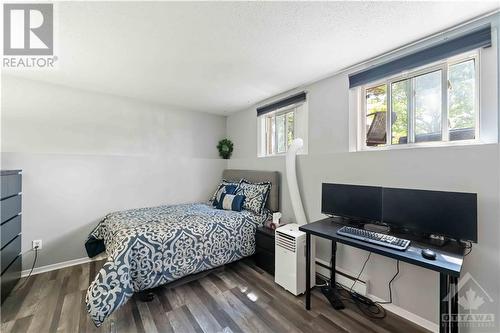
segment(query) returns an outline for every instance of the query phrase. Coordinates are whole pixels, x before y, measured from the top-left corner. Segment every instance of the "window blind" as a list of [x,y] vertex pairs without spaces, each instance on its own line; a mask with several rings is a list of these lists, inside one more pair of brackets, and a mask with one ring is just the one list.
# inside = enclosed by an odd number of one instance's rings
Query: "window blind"
[[259,116],[272,112],[281,108],[305,101],[306,99],[306,92],[301,92],[293,95],[272,103],[261,107],[257,108],[257,116]]
[[374,67],[369,68],[360,72],[349,75],[349,84],[350,88],[355,87],[412,69],[462,53],[483,47],[491,47],[491,25],[488,24],[458,37],[451,39],[445,41],[417,52],[407,55]]

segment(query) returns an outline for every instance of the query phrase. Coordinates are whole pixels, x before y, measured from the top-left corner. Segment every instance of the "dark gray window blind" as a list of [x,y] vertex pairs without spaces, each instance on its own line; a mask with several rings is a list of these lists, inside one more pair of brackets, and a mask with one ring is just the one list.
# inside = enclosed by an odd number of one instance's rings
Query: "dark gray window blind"
[[415,68],[456,55],[479,48],[491,46],[491,27],[488,23],[488,25],[474,30],[463,35],[443,42],[422,50],[391,61],[365,70],[351,75],[349,75],[349,84],[350,88],[362,85],[371,82]]
[[281,108],[305,101],[306,99],[306,92],[301,92],[293,95],[272,103],[261,107],[257,108],[257,116],[259,116],[272,112]]

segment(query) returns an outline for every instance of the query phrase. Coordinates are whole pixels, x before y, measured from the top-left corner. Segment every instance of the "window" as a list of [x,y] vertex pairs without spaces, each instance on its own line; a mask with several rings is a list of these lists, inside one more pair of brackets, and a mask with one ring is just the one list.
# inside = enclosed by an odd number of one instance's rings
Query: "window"
[[270,156],[284,154],[288,151],[288,148],[294,139],[298,137],[302,138],[304,141],[303,153],[307,152],[307,137],[306,129],[307,125],[306,102],[299,105],[295,105],[280,109],[270,113],[267,113],[258,117],[258,125],[259,149],[258,156]]
[[444,142],[466,140],[473,140],[478,138],[478,121],[479,117],[478,102],[478,54],[476,52],[450,59],[410,72],[383,79],[375,83],[366,85],[361,87],[363,99],[363,111],[360,119],[362,126],[359,134],[363,145],[361,148],[382,147],[433,142]]

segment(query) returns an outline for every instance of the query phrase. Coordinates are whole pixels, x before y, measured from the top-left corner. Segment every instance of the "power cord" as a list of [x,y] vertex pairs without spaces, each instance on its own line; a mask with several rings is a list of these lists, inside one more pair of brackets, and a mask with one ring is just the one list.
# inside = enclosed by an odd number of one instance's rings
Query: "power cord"
[[366,265],[370,258],[372,253],[370,251],[369,254],[366,259],[363,265],[361,270],[351,286],[351,288],[349,290],[350,293],[352,293],[352,291],[356,283],[359,279],[364,270]]
[[464,255],[464,257],[468,255],[472,252],[472,242],[468,241],[464,241],[462,242],[466,244],[462,244],[465,249],[468,250]]
[[355,304],[362,313],[367,316],[374,319],[381,319],[385,318],[386,314],[385,309],[380,305],[367,297],[357,293],[358,292],[350,291],[345,287],[337,283],[336,288],[340,296],[342,301],[346,301]]
[[371,318],[378,319],[382,319],[386,317],[386,312],[382,305],[392,303],[392,284],[400,272],[399,260],[397,260],[396,267],[396,272],[389,282],[388,284],[389,292],[390,297],[388,302],[376,302],[354,291],[353,290],[356,283],[360,278],[371,256],[371,252],[370,252],[363,264],[361,269],[353,283],[349,289],[338,283],[336,283],[336,289],[340,296],[342,301],[346,301],[355,304],[361,312]]
[[388,302],[375,302],[378,304],[391,304],[392,302],[392,283],[399,274],[400,270],[399,265],[400,261],[398,259],[397,262],[397,271],[390,281],[389,281],[388,285],[389,289],[389,295],[390,297]]
[[30,271],[26,279],[21,285],[19,288],[20,290],[25,285],[30,278],[34,269],[37,259],[38,254],[38,250],[39,246],[36,246],[35,248],[34,246],[35,254],[32,266]]

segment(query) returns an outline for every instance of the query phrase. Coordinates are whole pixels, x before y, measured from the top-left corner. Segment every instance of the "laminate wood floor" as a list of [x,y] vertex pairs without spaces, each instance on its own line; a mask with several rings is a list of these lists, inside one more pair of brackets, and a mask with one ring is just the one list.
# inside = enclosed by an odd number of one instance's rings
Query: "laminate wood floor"
[[147,303],[142,302],[135,296],[108,318],[101,328],[96,328],[89,318],[85,308],[85,299],[86,289],[103,263],[97,261],[32,276],[23,286],[24,278],[19,282],[16,288],[1,306],[1,332],[178,332],[234,332],[289,332],[318,333],[349,332],[386,333],[391,332],[418,333],[427,331],[400,317],[388,312],[385,320],[366,318],[353,304],[347,304],[347,308],[341,311],[335,311],[318,290],[313,291],[311,312],[304,310],[304,297],[295,297],[274,283],[273,277],[255,266],[250,259],[225,266],[225,270],[215,272],[196,281],[170,288],[164,287],[156,289],[154,301]]

